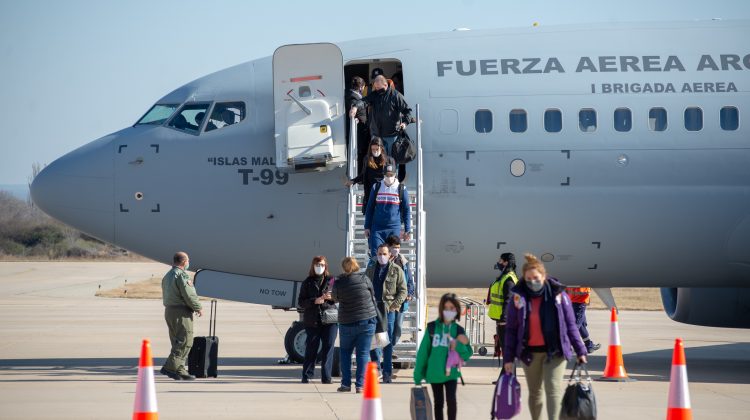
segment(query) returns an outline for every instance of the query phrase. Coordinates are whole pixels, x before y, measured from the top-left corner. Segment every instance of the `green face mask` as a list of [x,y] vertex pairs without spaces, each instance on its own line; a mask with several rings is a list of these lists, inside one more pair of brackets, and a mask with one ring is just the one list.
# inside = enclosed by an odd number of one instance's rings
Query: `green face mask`
[[185,265],[184,269],[186,272],[189,268],[189,262]]

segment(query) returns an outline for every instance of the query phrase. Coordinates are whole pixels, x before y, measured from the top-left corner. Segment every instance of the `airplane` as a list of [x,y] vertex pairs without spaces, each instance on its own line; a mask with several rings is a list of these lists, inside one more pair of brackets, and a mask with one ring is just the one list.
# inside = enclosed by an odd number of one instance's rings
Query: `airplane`
[[697,325],[749,328],[750,318],[750,131],[743,123],[750,110],[750,21],[709,20],[690,22],[613,23],[482,30],[465,30],[340,42],[280,46],[273,55],[230,67],[188,83],[159,99],[134,125],[93,141],[55,160],[36,177],[30,190],[35,203],[49,215],[92,236],[169,265],[175,250],[188,251],[200,294],[293,309],[298,284],[305,277],[312,255],[326,255],[333,268],[351,250],[354,204],[344,181],[354,173],[347,157],[345,90],[352,75],[367,77],[377,67],[389,76],[402,71],[405,98],[421,115],[407,130],[418,141],[421,157],[407,166],[407,187],[417,196],[419,233],[416,241],[420,287],[488,287],[493,278],[492,266],[501,252],[537,254],[563,283],[596,287],[660,287],[665,311],[673,320]]

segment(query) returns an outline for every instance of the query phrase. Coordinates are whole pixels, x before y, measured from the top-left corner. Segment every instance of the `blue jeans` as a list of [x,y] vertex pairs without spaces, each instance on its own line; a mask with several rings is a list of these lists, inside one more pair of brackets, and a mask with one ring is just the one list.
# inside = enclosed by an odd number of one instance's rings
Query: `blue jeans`
[[339,325],[340,345],[340,351],[341,385],[347,387],[351,387],[351,359],[354,348],[356,347],[356,375],[355,386],[359,388],[363,387],[365,368],[368,361],[367,358],[371,343],[372,338],[375,332],[377,318],[372,318],[363,320],[352,323]]
[[377,248],[382,244],[386,242],[387,237],[391,235],[400,236],[401,228],[399,227],[395,229],[389,229],[371,230],[370,235],[369,242],[371,255],[370,255],[372,259],[375,259],[377,254]]
[[393,334],[396,314],[395,312],[388,312],[387,317],[387,332],[390,343],[382,349],[377,348],[369,352],[371,361],[378,362],[378,366],[382,369],[383,374],[392,375]]
[[582,303],[572,303],[573,310],[575,315],[577,327],[582,338],[585,341],[589,340],[589,333],[587,329],[587,321],[585,312],[587,305]]
[[401,328],[403,323],[404,317],[405,312],[407,311],[409,306],[408,302],[404,302],[401,307],[400,311],[395,313],[395,320],[393,329],[392,340],[392,345],[396,346],[395,345],[399,343],[402,332]]
[[392,146],[398,136],[383,136],[385,137],[381,137],[383,141],[385,147],[386,153],[387,153],[389,157],[391,154]]

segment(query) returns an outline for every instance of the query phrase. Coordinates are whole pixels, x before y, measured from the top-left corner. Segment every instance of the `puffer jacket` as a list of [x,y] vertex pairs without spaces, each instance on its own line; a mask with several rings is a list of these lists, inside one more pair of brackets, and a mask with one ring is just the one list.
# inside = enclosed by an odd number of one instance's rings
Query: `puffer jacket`
[[[509,363],[518,358],[528,366],[531,362],[532,356],[527,347],[526,321],[530,313],[528,290],[521,279],[518,284],[511,289],[510,299],[506,306],[507,318],[505,341],[503,351],[504,363]],[[565,286],[561,284],[555,278],[547,278],[555,296],[555,305],[557,312],[561,354],[557,354],[567,359],[573,358],[573,348],[578,356],[586,355],[587,351],[577,327],[570,297],[565,292]]]
[[303,309],[303,313],[302,320],[305,327],[313,328],[322,326],[321,317],[321,312],[335,305],[335,302],[328,300],[321,304],[314,304],[316,299],[323,295],[327,288],[330,281],[334,278],[330,277],[324,279],[323,276],[309,276],[303,282],[300,288],[300,292],[298,298],[298,307]]
[[347,275],[341,275],[335,280],[332,292],[332,299],[339,303],[338,316],[339,324],[348,324],[372,318],[377,315],[373,299],[374,293],[373,287],[368,277],[361,273],[354,273]]

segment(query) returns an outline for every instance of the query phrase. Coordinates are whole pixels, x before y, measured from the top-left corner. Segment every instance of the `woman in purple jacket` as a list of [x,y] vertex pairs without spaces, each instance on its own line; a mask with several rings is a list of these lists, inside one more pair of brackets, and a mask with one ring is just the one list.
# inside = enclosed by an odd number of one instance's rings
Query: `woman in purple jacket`
[[528,387],[530,412],[533,420],[540,419],[544,404],[543,389],[546,396],[548,419],[557,420],[561,411],[562,394],[561,385],[567,361],[573,356],[571,346],[575,351],[579,362],[586,363],[586,349],[576,325],[575,318],[570,299],[565,291],[565,287],[554,278],[548,277],[544,265],[534,256],[526,253],[522,272],[524,281],[520,281],[511,291],[510,301],[507,305],[507,325],[503,352],[505,372],[512,373],[515,359],[519,359],[524,363],[523,367]]

